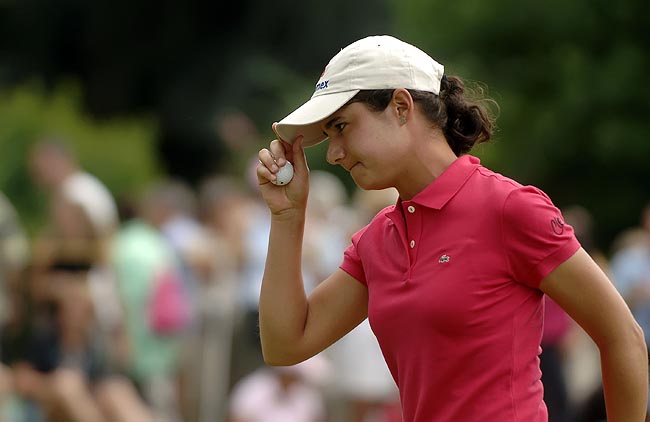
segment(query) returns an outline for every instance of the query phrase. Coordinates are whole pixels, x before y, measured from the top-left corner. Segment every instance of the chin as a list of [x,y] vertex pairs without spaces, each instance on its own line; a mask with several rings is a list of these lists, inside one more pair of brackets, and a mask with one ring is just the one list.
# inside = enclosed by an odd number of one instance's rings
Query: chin
[[353,176],[353,179],[358,187],[364,190],[381,190],[392,187],[392,185],[379,182],[381,181],[373,180],[361,177],[357,178]]

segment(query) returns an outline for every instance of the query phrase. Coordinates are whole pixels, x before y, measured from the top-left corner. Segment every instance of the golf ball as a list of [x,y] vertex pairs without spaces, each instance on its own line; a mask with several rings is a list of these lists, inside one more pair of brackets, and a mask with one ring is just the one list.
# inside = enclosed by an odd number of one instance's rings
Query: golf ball
[[276,175],[277,179],[271,182],[276,185],[285,185],[289,183],[292,179],[294,173],[292,164],[288,160],[285,165],[280,168]]

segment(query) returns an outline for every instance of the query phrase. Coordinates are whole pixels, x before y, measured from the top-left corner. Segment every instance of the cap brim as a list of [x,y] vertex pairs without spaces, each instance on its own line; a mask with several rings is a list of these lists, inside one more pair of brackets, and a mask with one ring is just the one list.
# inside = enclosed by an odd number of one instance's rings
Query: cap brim
[[292,143],[298,135],[304,135],[303,145],[307,147],[315,145],[323,141],[327,138],[320,125],[321,121],[334,113],[344,105],[357,94],[360,90],[354,90],[342,92],[322,95],[314,97],[276,124],[274,128],[279,138],[287,142]]

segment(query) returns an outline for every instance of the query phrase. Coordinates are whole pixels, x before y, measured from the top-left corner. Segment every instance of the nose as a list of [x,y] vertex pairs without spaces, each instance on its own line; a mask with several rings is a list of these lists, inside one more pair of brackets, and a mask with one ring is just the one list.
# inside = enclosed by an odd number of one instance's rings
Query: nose
[[345,157],[345,151],[341,143],[331,138],[330,138],[327,151],[326,158],[327,162],[332,165],[336,165],[341,160]]

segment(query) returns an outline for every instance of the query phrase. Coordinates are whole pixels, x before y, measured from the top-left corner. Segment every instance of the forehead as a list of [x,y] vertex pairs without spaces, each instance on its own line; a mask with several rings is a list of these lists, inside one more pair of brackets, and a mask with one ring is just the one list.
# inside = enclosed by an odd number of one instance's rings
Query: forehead
[[353,102],[345,105],[338,110],[330,116],[322,121],[322,126],[327,129],[340,120],[360,114],[370,111],[369,110],[366,105],[360,102]]

